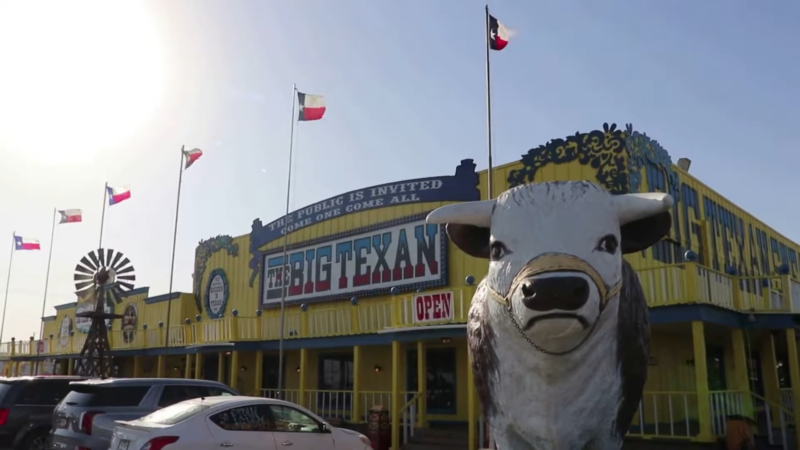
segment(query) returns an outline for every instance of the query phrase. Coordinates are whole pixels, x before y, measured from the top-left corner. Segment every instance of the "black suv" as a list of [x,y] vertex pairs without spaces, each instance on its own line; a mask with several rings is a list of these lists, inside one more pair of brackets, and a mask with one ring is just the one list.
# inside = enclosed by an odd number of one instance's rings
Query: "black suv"
[[27,450],[38,450],[46,448],[52,423],[52,417],[55,406],[71,391],[70,382],[83,380],[86,378],[67,376],[28,376],[12,378],[0,378],[0,448],[12,447],[16,449]]

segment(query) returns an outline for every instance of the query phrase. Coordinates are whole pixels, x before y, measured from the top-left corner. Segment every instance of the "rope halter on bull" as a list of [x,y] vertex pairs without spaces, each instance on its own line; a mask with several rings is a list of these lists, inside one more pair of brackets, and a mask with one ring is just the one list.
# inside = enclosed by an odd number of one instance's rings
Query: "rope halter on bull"
[[[545,354],[553,356],[564,356],[578,349],[587,341],[594,331],[599,321],[600,317],[608,302],[621,291],[622,284],[621,280],[612,286],[607,286],[598,272],[587,262],[573,255],[558,253],[548,253],[536,257],[523,267],[515,277],[506,295],[501,295],[486,283],[486,287],[491,297],[505,307],[513,324],[521,336],[535,349]],[[510,297],[525,281],[534,276],[547,273],[564,272],[566,271],[583,273],[592,279],[598,290],[600,301],[597,317],[586,336],[575,346],[565,351],[557,352],[547,350],[538,345],[525,333],[514,315]]]

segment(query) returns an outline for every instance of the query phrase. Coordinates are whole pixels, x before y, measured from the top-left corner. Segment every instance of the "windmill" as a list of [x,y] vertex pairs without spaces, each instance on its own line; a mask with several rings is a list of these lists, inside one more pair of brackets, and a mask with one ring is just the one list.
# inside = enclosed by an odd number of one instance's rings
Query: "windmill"
[[104,378],[110,375],[112,367],[108,358],[110,354],[110,347],[108,339],[108,327],[113,319],[123,317],[113,313],[115,305],[121,303],[123,294],[133,290],[135,279],[135,269],[128,259],[120,252],[102,248],[84,255],[76,266],[74,277],[76,292],[79,296],[94,297],[94,309],[78,313],[75,316],[91,319],[91,324],[78,360],[78,375]]

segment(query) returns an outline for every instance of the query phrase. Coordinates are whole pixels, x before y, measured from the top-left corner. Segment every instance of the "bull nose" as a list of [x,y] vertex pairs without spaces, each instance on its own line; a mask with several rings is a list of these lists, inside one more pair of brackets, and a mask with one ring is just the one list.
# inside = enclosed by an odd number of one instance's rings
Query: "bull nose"
[[588,300],[590,291],[588,282],[584,278],[575,276],[565,276],[530,280],[522,285],[521,289],[524,296],[523,303],[529,309],[536,311],[564,310],[573,311],[582,307]]

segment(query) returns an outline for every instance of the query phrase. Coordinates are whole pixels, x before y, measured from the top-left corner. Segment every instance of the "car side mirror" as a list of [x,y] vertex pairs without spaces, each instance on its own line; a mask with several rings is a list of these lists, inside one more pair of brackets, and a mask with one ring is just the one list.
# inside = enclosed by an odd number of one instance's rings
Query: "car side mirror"
[[323,423],[321,424],[320,425],[320,432],[323,433],[331,433],[330,429],[328,428],[327,424]]

